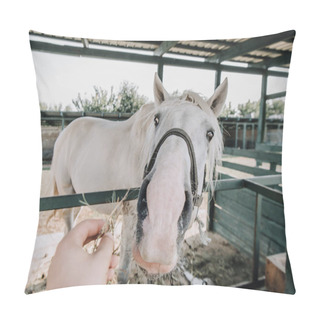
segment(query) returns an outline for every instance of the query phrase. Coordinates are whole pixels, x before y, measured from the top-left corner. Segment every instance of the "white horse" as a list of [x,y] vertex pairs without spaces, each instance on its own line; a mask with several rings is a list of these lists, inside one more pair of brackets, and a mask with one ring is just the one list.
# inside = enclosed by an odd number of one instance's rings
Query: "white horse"
[[[127,283],[132,256],[140,267],[146,270],[149,274],[168,273],[175,267],[185,232],[194,223],[200,202],[206,162],[209,176],[212,182],[216,161],[220,159],[223,145],[221,133],[217,119],[224,105],[227,93],[227,79],[220,85],[209,100],[205,101],[197,94],[187,91],[181,99],[170,97],[156,74],[154,81],[154,103],[145,105],[128,120],[121,122],[117,122],[88,117],[80,118],[72,122],[60,135],[56,141],[52,163],[52,171],[55,183],[55,194],[61,195],[141,187],[138,200],[127,202],[123,209],[123,224],[121,236],[121,253],[118,276],[118,282]],[[69,230],[72,226],[71,209],[65,209],[65,217]],[[110,205],[99,205],[95,208],[102,213],[110,213]]]

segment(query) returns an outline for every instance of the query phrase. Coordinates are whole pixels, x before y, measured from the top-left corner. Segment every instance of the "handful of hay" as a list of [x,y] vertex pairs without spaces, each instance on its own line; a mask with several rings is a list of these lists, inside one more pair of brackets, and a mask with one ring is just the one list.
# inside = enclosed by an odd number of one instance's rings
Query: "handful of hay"
[[[108,232],[110,232],[114,238],[115,229],[117,225],[117,221],[120,213],[120,209],[126,199],[129,192],[129,189],[120,202],[119,199],[115,199],[116,195],[114,191],[112,198],[112,203],[117,203],[115,207],[109,215],[105,218],[105,222],[97,237],[94,241],[93,247],[90,253],[94,253],[97,249],[99,245],[100,241],[101,238]],[[83,201],[79,202],[84,205],[89,207],[93,212],[99,214],[87,201],[85,197],[83,193]],[[113,250],[113,255],[119,255],[120,242],[117,247]]]

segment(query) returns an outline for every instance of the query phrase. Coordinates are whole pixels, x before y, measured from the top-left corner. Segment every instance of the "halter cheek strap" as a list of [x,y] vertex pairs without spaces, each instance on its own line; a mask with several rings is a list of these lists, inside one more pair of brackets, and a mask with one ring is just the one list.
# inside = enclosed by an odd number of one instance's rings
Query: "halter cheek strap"
[[152,169],[154,165],[159,151],[162,145],[169,136],[174,135],[183,139],[186,143],[191,162],[190,171],[191,190],[193,198],[193,205],[200,208],[203,199],[202,194],[197,194],[198,186],[198,180],[196,160],[195,154],[192,142],[189,136],[183,129],[177,128],[173,128],[166,132],[162,137],[158,143],[155,149],[149,162],[146,166],[144,172],[144,179],[148,173],[149,174]]

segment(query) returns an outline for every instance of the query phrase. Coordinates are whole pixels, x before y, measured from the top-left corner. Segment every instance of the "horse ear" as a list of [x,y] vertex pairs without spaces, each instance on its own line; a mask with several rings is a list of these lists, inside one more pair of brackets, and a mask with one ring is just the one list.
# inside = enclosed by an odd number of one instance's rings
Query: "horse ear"
[[227,95],[228,87],[228,79],[226,78],[223,82],[216,90],[213,95],[207,102],[210,107],[216,116],[217,117],[220,115],[224,106]]
[[156,105],[158,105],[162,103],[164,101],[168,99],[169,95],[167,91],[165,89],[157,73],[155,73],[154,82],[154,97]]

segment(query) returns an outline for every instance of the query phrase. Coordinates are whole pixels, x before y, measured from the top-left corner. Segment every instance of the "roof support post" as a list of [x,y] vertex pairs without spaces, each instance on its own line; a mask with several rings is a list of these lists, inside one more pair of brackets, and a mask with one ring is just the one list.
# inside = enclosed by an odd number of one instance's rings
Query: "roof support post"
[[267,72],[265,72],[262,76],[261,96],[260,101],[259,117],[258,124],[258,128],[257,143],[263,143],[264,138],[265,126],[266,113],[267,87]]
[[[209,231],[213,231],[214,229],[214,223],[215,207],[215,203],[216,195],[215,193],[213,197],[208,197],[208,203],[207,207],[209,219],[209,224],[208,229]],[[219,68],[218,67],[215,71],[215,80],[214,87],[215,89],[220,85],[221,81],[221,69]],[[220,121],[221,131],[222,133],[223,131],[222,123]],[[215,173],[213,173],[213,177],[211,177],[214,181],[215,177]]]
[[216,70],[215,73],[215,89],[220,85],[221,81],[221,70],[220,68]]
[[159,77],[162,82],[163,82],[163,62],[161,61],[159,61],[157,67],[157,72]]

